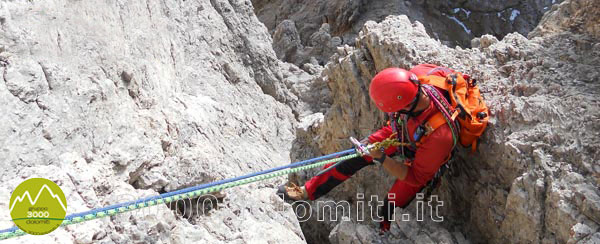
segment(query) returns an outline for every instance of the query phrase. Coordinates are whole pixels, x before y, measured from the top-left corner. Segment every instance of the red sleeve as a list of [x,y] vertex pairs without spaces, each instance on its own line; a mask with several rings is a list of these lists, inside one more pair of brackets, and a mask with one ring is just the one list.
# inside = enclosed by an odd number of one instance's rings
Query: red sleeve
[[[373,143],[382,141],[390,137],[393,133],[392,127],[388,125],[383,127],[368,137],[369,143]],[[386,155],[390,155],[394,153],[395,152],[397,148],[395,147],[390,147],[385,150]],[[372,158],[368,156],[363,157],[368,161],[372,161]]]
[[388,125],[383,127],[368,137],[369,142],[372,143],[383,141],[383,140],[388,138],[393,132],[392,128]]
[[408,168],[408,171],[404,181],[409,184],[415,186],[423,186],[432,178],[448,157],[453,147],[453,140],[451,131],[448,125],[446,124],[436,129],[430,136],[429,135],[417,150],[411,167]]

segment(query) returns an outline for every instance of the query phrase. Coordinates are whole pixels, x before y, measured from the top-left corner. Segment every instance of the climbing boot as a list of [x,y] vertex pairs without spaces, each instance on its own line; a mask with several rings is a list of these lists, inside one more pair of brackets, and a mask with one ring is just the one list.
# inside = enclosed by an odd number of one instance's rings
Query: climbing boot
[[391,222],[387,220],[384,220],[379,223],[379,235],[384,235],[389,231],[391,226]]
[[383,206],[378,210],[379,216],[383,216],[383,220],[379,222],[379,233],[380,235],[384,235],[389,231],[391,226],[391,222],[390,220],[394,214],[395,208],[390,212],[389,209],[389,201],[387,197],[385,197]]
[[277,193],[277,195],[283,199],[285,201],[291,201],[308,200],[308,195],[304,187],[301,187],[291,182],[291,186],[286,186],[286,184],[279,186]]

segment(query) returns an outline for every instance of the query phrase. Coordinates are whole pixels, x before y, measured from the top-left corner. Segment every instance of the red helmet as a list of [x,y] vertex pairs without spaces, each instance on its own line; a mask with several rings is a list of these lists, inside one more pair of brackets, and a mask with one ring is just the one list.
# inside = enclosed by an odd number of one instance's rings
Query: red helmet
[[408,106],[416,96],[418,91],[418,80],[415,74],[406,70],[399,68],[388,68],[379,72],[372,80],[370,85],[369,92],[371,98],[378,108],[384,112],[396,112]]

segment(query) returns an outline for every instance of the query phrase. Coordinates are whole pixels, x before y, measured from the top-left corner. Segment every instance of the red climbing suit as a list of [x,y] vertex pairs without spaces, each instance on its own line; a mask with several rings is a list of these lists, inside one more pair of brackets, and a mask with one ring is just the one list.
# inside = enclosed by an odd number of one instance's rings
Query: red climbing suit
[[[388,196],[389,200],[395,202],[395,206],[402,207],[409,203],[425,184],[432,179],[440,167],[445,163],[449,156],[453,147],[453,140],[451,131],[448,124],[444,124],[423,140],[417,149],[413,160],[411,163],[406,176],[404,180],[397,179],[388,193],[395,194],[395,200]],[[417,127],[429,119],[433,115],[440,111],[430,102],[430,106],[420,115],[415,118],[409,118],[407,126],[409,135],[414,135]],[[381,141],[387,138],[392,134],[392,130],[390,126],[386,126],[369,136],[370,143]],[[390,147],[384,152],[388,155],[392,154],[398,149],[394,147]]]
[[[421,145],[417,148],[414,159],[411,163],[406,176],[404,180],[397,179],[388,193],[395,193],[395,199],[388,199],[394,201],[396,206],[401,207],[412,200],[417,192],[430,180],[431,180],[437,171],[446,161],[453,147],[453,140],[451,131],[448,125],[444,124],[438,128],[421,142]],[[328,183],[328,180],[332,177],[340,183],[348,178],[360,168],[354,167],[358,169],[354,170],[343,170],[333,169],[314,177],[305,183],[305,187],[311,200],[318,198],[326,192],[315,194],[317,189],[320,185]],[[425,111],[415,118],[409,118],[407,126],[409,135],[414,135],[416,128],[430,117],[440,111],[430,101],[430,105]],[[370,143],[379,142],[389,137],[393,133],[391,126],[385,126],[368,137]],[[394,154],[398,148],[390,147],[384,152],[388,155]],[[323,168],[329,168],[332,164],[327,164]],[[361,159],[370,162],[371,158]]]
[[[432,179],[438,170],[447,160],[453,148],[453,139],[451,130],[448,124],[443,124],[432,132],[430,135],[422,139],[414,154],[414,158],[409,162],[404,162],[410,165],[405,179],[397,179],[389,191],[388,196],[388,201],[393,202],[395,207],[405,207],[425,185],[428,181]],[[307,191],[309,199],[314,200],[325,194],[345,180],[349,178],[356,172],[365,166],[372,165],[370,157],[364,157],[347,160],[343,163],[337,165],[336,168],[314,177],[305,183],[305,188]],[[425,122],[434,115],[440,112],[431,100],[429,107],[418,116],[409,118],[407,122],[408,135],[414,135],[417,127]],[[393,132],[391,126],[385,126],[368,137],[370,143],[379,142],[391,136]],[[384,152],[388,155],[392,155],[399,149],[395,147],[390,147]],[[327,168],[334,164],[328,164],[323,167]],[[414,68],[425,68],[421,65]],[[438,89],[443,95],[445,91]],[[419,70],[414,70],[418,73],[423,73]]]

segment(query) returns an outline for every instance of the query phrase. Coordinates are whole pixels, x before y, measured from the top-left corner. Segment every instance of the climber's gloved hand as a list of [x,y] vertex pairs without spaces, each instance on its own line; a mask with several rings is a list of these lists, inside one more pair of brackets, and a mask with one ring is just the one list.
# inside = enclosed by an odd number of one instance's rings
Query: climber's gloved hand
[[369,151],[370,156],[374,159],[378,159],[382,157],[384,154],[384,150],[383,148],[379,149],[371,148]]

